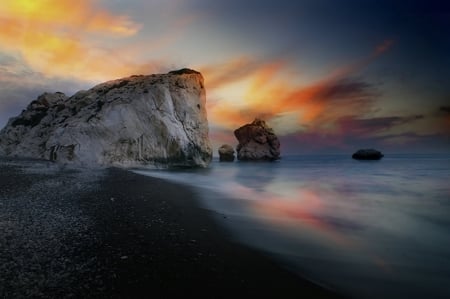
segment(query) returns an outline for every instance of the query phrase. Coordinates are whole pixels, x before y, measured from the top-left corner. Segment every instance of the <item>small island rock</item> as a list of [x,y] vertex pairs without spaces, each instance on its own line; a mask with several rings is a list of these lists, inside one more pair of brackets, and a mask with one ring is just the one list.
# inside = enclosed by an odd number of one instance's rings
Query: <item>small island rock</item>
[[223,144],[218,150],[220,162],[233,162],[235,158],[233,146],[227,144]]
[[360,149],[352,155],[353,160],[354,159],[361,160],[379,160],[384,156],[381,152],[374,149]]
[[274,134],[273,129],[268,127],[265,121],[257,118],[251,123],[243,126],[234,131],[235,136],[239,142],[236,150],[238,160],[249,161],[266,160],[270,161],[280,159],[280,143],[276,135]]

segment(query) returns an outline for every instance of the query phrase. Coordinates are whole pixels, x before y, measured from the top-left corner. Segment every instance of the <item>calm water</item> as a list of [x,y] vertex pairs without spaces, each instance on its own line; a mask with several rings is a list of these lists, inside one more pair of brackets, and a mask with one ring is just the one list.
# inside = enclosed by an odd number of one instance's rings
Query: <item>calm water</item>
[[206,208],[217,211],[218,218],[231,232],[237,240],[269,253],[285,266],[316,282],[358,298],[450,298],[450,156],[412,155],[390,155],[379,161],[355,161],[347,156],[333,155],[309,156],[288,156],[275,163],[219,163],[216,159],[207,170],[175,171],[136,171],[147,175],[169,179],[196,187]]

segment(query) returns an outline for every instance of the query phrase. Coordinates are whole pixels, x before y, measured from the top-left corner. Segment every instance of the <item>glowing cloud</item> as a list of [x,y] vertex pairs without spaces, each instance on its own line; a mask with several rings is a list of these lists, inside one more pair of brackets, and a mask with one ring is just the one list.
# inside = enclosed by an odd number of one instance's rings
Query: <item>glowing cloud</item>
[[70,29],[75,29],[83,31],[107,33],[114,35],[133,35],[139,30],[140,26],[132,21],[126,16],[114,15],[94,5],[94,1],[90,0],[69,1],[67,0],[5,0],[0,10],[0,15],[3,20],[18,22],[25,27],[29,27],[33,30],[45,27],[53,27],[53,29],[63,28]]
[[106,36],[121,38],[133,35],[138,32],[140,25],[132,21],[126,16],[113,14],[95,5],[96,1],[90,0],[71,1],[65,0],[6,0],[0,7],[0,50],[12,53],[19,53],[27,64],[32,68],[49,76],[57,76],[72,77],[85,80],[100,80],[117,76],[128,75],[138,69],[140,65],[118,51],[99,46]]
[[[283,118],[288,115],[291,122],[293,114],[297,115],[298,125],[294,130],[299,130],[300,126],[304,126],[324,120],[334,119],[338,116],[347,114],[349,109],[353,112],[365,112],[370,109],[370,105],[375,95],[370,85],[364,82],[350,79],[350,69],[356,72],[353,67],[333,72],[330,77],[308,85],[303,85],[295,81],[289,76],[291,72],[288,63],[280,60],[258,65],[242,59],[236,62],[232,62],[229,67],[221,68],[226,74],[212,74],[213,90],[213,98],[220,98],[209,103],[209,115],[214,122],[223,128],[233,128],[251,120],[255,117],[262,117],[269,120],[277,118]],[[226,78],[221,86],[216,78]],[[235,67],[239,69],[244,66],[245,71],[234,72]],[[281,129],[284,123],[278,120]],[[237,77],[229,75],[238,73]],[[205,77],[208,78],[208,70]]]

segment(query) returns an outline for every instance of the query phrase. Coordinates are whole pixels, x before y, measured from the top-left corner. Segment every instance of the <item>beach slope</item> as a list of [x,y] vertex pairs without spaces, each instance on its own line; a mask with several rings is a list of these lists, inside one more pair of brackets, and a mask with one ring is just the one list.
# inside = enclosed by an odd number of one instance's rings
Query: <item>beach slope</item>
[[167,298],[193,296],[197,298],[338,298],[338,296],[294,275],[278,266],[267,257],[253,250],[230,241],[226,233],[214,221],[210,211],[199,208],[193,192],[186,187],[114,168],[99,170],[67,169],[50,162],[7,159],[0,159],[0,298],[35,297],[70,298]]

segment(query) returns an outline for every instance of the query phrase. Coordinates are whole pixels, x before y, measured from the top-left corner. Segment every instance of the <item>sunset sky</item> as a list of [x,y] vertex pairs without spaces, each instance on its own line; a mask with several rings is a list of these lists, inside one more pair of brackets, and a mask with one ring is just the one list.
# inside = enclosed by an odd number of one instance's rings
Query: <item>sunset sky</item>
[[374,147],[386,152],[450,152],[450,5],[442,1],[343,0],[276,0],[232,0],[222,1],[198,0],[1,0],[0,9],[0,128],[5,125],[9,117],[17,115],[32,100],[45,91],[61,91],[70,96],[79,89],[87,89],[103,81],[136,74],[164,73],[171,70],[187,67],[201,71],[205,79],[210,134],[215,152],[222,143],[237,144],[232,131],[257,117],[264,118],[280,137],[283,153],[351,152],[359,148]]

